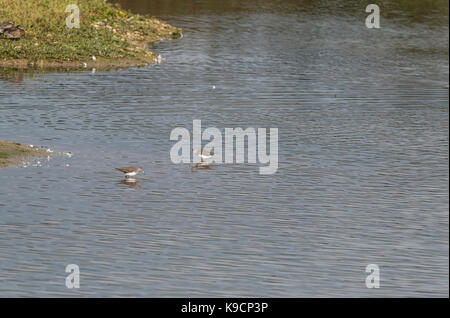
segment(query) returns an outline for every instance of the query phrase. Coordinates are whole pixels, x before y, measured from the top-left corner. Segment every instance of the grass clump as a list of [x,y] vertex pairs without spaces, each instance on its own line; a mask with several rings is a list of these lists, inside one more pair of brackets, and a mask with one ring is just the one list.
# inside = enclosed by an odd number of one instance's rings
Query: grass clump
[[[133,14],[100,0],[0,0],[0,22],[12,21],[17,25],[23,26],[25,30],[25,36],[19,40],[10,40],[0,37],[0,65],[7,66],[19,66],[28,67],[32,66],[49,67],[65,66],[71,68],[79,68],[83,65],[93,67],[149,64],[155,61],[155,55],[145,48],[146,44],[164,39],[177,38],[181,35],[181,30],[159,20],[151,17]],[[70,14],[66,12],[66,6],[75,4],[79,7],[80,17],[80,28],[68,28],[65,21]],[[91,60],[93,56],[97,57],[95,61]]]

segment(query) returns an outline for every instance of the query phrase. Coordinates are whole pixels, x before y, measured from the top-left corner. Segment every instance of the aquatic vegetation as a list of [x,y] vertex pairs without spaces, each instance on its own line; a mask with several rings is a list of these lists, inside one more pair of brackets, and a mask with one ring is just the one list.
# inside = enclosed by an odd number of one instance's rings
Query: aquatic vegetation
[[[146,44],[164,39],[177,38],[181,36],[181,30],[152,17],[133,14],[100,0],[30,0],[26,1],[10,0],[0,0],[0,21],[11,21],[22,26],[26,34],[19,40],[0,39],[0,66],[8,67],[27,68],[39,67],[44,68],[81,68],[88,67],[105,68],[113,66],[121,67],[145,65],[156,62],[157,56],[145,48]],[[66,7],[73,4],[78,5],[80,19],[79,28],[67,28],[66,21],[69,15],[66,11]],[[91,56],[97,57],[94,61]]]

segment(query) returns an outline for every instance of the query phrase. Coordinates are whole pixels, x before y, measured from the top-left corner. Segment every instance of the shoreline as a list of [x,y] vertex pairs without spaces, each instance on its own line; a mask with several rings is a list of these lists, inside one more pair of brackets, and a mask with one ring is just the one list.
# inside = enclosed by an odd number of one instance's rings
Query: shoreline
[[[153,17],[134,14],[101,0],[80,0],[76,1],[80,11],[80,27],[69,29],[66,25],[66,20],[70,13],[66,13],[66,5],[56,0],[28,0],[25,5],[33,14],[23,18],[23,6],[8,0],[0,0],[0,15],[3,22],[10,21],[23,26],[26,34],[20,40],[10,40],[0,34],[0,69],[39,70],[81,70],[94,68],[100,70],[140,67],[160,62],[160,57],[152,52],[147,48],[149,44],[164,40],[177,39],[182,37],[181,29],[170,25],[158,19]],[[41,4],[46,3],[45,10]]]
[[0,69],[33,71],[31,70],[58,70],[62,71],[66,70],[70,71],[77,70],[87,70],[94,69],[99,70],[120,69],[134,67],[141,67],[157,63],[159,58],[156,56],[148,56],[150,57],[130,58],[121,58],[114,60],[99,58],[95,61],[50,61],[44,60],[30,61],[25,59],[11,60],[0,60]]
[[50,155],[47,151],[37,148],[25,145],[19,143],[3,141],[0,140],[0,169],[13,166],[19,166],[25,161],[32,158],[47,157]]

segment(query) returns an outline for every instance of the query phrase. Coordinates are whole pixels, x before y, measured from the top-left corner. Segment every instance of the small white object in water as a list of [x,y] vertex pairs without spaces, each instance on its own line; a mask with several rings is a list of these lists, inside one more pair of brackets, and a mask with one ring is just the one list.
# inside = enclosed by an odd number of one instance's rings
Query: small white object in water
[[45,150],[50,153],[52,153],[54,152],[50,149]]
[[156,59],[156,61],[158,64],[162,62],[163,59],[161,55],[158,55]]
[[64,152],[64,155],[70,158],[70,156],[71,158],[73,154],[70,152]]
[[84,68],[87,68],[87,63],[84,62],[83,65]]
[[28,145],[32,148],[34,148],[34,145]]
[[66,164],[66,167],[70,167],[70,164]]
[[216,86],[214,85],[213,84],[212,89],[216,89]]
[[96,61],[96,57],[94,56],[92,56],[92,60],[95,61]]
[[93,68],[92,70],[92,74],[95,74],[96,72],[96,68]]

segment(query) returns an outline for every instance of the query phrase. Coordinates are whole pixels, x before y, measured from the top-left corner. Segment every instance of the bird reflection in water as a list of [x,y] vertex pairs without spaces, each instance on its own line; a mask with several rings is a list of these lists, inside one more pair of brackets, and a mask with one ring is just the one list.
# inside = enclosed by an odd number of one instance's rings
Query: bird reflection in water
[[141,187],[141,186],[140,182],[133,178],[125,178],[118,183],[123,184],[131,188],[135,188],[140,189]]
[[204,162],[196,164],[193,168],[192,166],[192,171],[195,172],[193,171],[204,170],[211,170],[211,165]]

